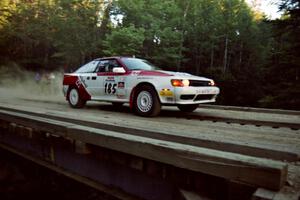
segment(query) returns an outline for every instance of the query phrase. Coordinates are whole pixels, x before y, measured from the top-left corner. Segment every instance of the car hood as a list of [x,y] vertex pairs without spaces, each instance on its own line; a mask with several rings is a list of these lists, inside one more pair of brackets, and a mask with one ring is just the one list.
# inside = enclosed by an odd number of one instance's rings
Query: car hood
[[205,80],[207,81],[212,80],[204,77],[202,77],[193,75],[188,73],[180,72],[166,71],[162,70],[158,70],[158,71],[169,75],[176,76],[173,78],[184,79],[190,79]]

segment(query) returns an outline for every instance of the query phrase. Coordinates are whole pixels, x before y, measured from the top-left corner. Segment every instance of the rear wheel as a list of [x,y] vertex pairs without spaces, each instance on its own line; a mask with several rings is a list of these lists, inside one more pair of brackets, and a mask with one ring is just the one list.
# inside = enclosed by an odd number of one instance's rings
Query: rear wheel
[[79,92],[77,88],[70,88],[68,95],[68,101],[70,106],[74,108],[82,108],[86,103],[86,101],[82,99]]
[[161,105],[156,92],[154,88],[148,85],[146,85],[137,89],[136,94],[134,98],[134,107],[135,113],[141,116],[150,117],[155,116],[159,114],[161,109]]
[[199,104],[190,104],[186,105],[179,105],[177,106],[181,111],[186,112],[192,112],[198,108]]

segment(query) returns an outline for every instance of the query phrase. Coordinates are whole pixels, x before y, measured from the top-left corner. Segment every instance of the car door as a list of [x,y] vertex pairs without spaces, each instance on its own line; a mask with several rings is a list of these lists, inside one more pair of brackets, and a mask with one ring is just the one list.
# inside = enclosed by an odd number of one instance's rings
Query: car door
[[116,59],[109,59],[105,60],[102,60],[99,69],[98,74],[101,78],[100,77],[102,84],[101,82],[100,92],[101,98],[102,100],[113,101],[118,101],[120,100],[122,95],[121,95],[123,87],[120,80],[124,80],[124,74],[120,73],[117,73],[113,72],[114,67],[115,68],[122,68],[122,67],[118,62]]
[[99,81],[97,78],[96,68],[97,68],[99,61],[97,60],[89,62],[85,67],[87,69],[82,73],[80,74],[80,78],[85,87],[87,91],[91,96],[92,99],[97,98],[99,95],[99,91],[98,93],[99,87]]

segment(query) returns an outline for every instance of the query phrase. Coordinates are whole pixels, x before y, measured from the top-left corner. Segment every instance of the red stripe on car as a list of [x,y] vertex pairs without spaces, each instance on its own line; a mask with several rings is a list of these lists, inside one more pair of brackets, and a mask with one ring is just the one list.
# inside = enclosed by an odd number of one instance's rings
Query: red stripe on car
[[[72,75],[64,75],[63,84],[64,85],[68,85],[72,87],[76,87],[78,90],[80,97],[85,100],[91,100],[91,96],[87,91],[84,85],[81,81],[78,76]],[[69,93],[67,93],[66,98],[67,100],[69,97]]]

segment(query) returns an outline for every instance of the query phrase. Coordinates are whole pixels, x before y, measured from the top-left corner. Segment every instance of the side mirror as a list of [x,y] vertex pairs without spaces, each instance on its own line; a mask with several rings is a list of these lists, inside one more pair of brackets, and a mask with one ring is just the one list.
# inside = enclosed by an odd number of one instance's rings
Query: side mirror
[[122,67],[115,67],[114,69],[113,67],[113,72],[116,73],[125,73],[126,72],[124,68]]

